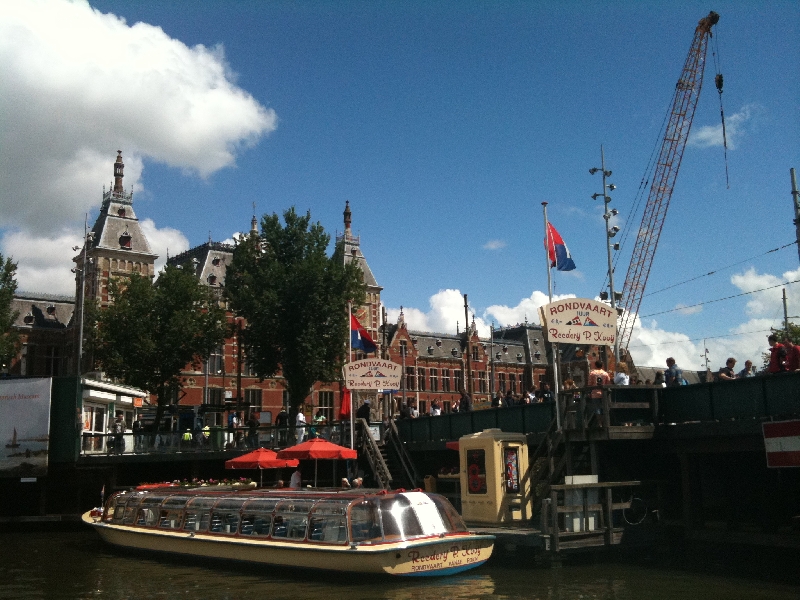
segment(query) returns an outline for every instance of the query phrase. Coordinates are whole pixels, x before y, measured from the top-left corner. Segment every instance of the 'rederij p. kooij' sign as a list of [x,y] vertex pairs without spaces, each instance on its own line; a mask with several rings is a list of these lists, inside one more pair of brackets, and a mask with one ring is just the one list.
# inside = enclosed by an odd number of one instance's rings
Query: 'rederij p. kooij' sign
[[539,309],[541,324],[548,340],[552,343],[565,343],[580,344],[613,345],[616,339],[617,331],[617,316],[615,310],[607,304],[590,299],[572,298],[567,298],[544,305]]
[[379,359],[363,359],[344,364],[344,371],[346,387],[352,390],[399,390],[402,373],[402,366],[389,360]]

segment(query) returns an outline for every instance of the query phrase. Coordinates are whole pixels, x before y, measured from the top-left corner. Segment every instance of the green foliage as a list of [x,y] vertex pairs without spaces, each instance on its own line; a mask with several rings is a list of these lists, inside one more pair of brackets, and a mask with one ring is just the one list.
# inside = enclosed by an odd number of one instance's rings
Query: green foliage
[[119,378],[128,384],[156,394],[158,400],[156,427],[165,407],[182,386],[180,375],[187,364],[197,365],[210,354],[211,349],[223,342],[228,329],[225,312],[210,288],[201,284],[190,271],[168,265],[154,284],[148,277],[135,273],[128,279],[114,279],[109,287],[112,304],[99,315],[96,334],[96,356],[108,375]]
[[234,311],[246,319],[247,325],[243,332],[243,340],[249,361],[261,377],[271,377],[281,372],[286,381],[292,407],[301,405],[315,381],[333,381],[341,378],[342,360],[349,333],[348,299],[357,305],[363,303],[365,295],[364,275],[355,263],[345,265],[341,251],[329,257],[326,252],[331,238],[318,223],[311,224],[310,212],[299,216],[292,207],[283,214],[284,226],[277,214],[262,217],[260,236],[252,235],[237,243],[232,262],[227,268],[225,290]]
[[17,265],[9,258],[4,259],[0,254],[0,360],[5,365],[9,365],[11,360],[17,353],[19,341],[19,335],[12,327],[18,316],[18,312],[12,310],[12,302],[17,289],[16,274]]

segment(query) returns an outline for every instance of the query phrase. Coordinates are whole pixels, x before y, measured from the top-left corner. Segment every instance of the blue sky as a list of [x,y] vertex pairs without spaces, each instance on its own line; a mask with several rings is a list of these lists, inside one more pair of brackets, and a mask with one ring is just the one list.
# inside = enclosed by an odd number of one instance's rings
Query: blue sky
[[[152,2],[31,0],[0,8],[1,110],[12,117],[0,125],[0,252],[18,260],[21,289],[72,293],[69,249],[82,229],[84,213],[96,217],[103,185],[109,185],[116,149],[124,150],[127,186],[134,185],[136,209],[162,258],[211,239],[223,240],[248,227],[254,202],[257,214],[309,209],[331,234],[341,231],[345,200],[350,200],[354,226],[393,320],[402,304],[412,327],[450,332],[464,320],[460,295],[466,292],[481,327],[533,321],[547,291],[541,202],[568,245],[579,269],[555,275],[555,293],[594,298],[602,288],[607,268],[602,205],[590,197],[601,190],[600,175],[591,176],[603,146],[620,227],[633,229],[617,263],[616,284],[622,287],[641,213],[632,216],[633,205],[699,19],[713,9],[721,15],[707,58],[704,87],[647,288],[651,292],[711,271],[719,273],[645,298],[640,315],[650,315],[800,279],[797,246],[763,254],[795,240],[789,170],[800,167],[800,49],[800,5],[794,1],[644,2]],[[714,370],[730,355],[759,360],[768,328],[782,320],[781,288],[645,318],[630,345],[637,362],[659,366],[671,354],[686,368],[698,368],[706,337]],[[729,190],[719,135],[719,99],[713,84],[715,57],[725,77],[724,105],[728,130]],[[800,315],[800,284],[786,285],[790,315]]]

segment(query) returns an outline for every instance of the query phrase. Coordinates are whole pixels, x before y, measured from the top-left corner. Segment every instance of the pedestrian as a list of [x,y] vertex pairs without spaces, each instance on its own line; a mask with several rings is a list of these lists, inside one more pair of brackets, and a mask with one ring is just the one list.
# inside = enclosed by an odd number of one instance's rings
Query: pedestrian
[[675,360],[672,356],[666,359],[667,369],[663,375],[664,377],[664,382],[666,386],[672,386],[685,385],[686,383],[685,379],[683,378],[682,371],[677,365]]
[[132,425],[132,429],[134,436],[134,453],[141,453],[143,450],[143,426],[140,415],[137,415],[136,419]]
[[503,399],[503,405],[506,409],[507,408],[514,406],[515,403],[513,395],[510,389],[508,390],[507,390],[505,395]]
[[251,449],[255,449],[259,446],[258,437],[258,429],[260,424],[254,413],[251,413],[247,421],[248,435],[247,437],[248,445]]
[[356,419],[365,419],[368,424],[370,420],[371,406],[370,399],[368,398],[364,400],[364,402],[358,409],[356,412]]
[[440,416],[441,414],[441,408],[438,402],[439,401],[434,400],[431,404],[430,412],[430,416]]
[[737,377],[736,373],[734,369],[736,361],[732,356],[726,360],[726,365],[719,370],[717,376],[718,380],[725,381],[735,380]]
[[786,371],[784,363],[787,355],[787,350],[782,344],[778,343],[778,337],[774,334],[770,334],[768,337],[768,341],[770,348],[770,359],[767,370],[771,374],[780,373]]
[[618,363],[616,371],[614,377],[613,383],[616,385],[624,385],[626,386],[630,384],[630,378],[628,372],[628,367],[626,363]]
[[604,426],[602,403],[603,392],[600,388],[609,384],[611,380],[610,375],[604,370],[602,361],[598,360],[594,362],[595,368],[589,372],[589,385],[593,387],[590,394],[595,411],[596,416],[599,428]]
[[305,438],[306,432],[306,419],[305,415],[302,410],[298,410],[296,418],[296,436],[298,444],[303,442]]
[[543,403],[552,403],[554,400],[553,392],[551,391],[550,384],[547,382],[543,383],[538,395],[538,402]]
[[785,369],[787,372],[800,371],[800,346],[793,343],[790,337],[786,334],[783,344],[786,351],[786,358],[784,364]]
[[295,489],[299,489],[302,484],[302,474],[299,465],[296,470],[291,475],[289,487]]
[[753,365],[752,361],[748,359],[744,364],[745,365],[743,369],[736,374],[738,379],[746,378],[754,376],[753,369]]
[[663,387],[667,387],[667,385],[665,381],[664,372],[658,370],[655,374],[655,379],[654,377],[653,385]]
[[112,425],[113,439],[113,447],[115,455],[124,453],[125,447],[125,438],[124,440],[125,425],[123,413],[121,411],[116,413],[116,418]]
[[459,412],[470,412],[472,409],[472,399],[463,387],[460,391],[459,406]]
[[289,415],[284,405],[276,417],[275,425],[278,429],[278,441],[279,445],[286,445],[287,433],[289,423]]

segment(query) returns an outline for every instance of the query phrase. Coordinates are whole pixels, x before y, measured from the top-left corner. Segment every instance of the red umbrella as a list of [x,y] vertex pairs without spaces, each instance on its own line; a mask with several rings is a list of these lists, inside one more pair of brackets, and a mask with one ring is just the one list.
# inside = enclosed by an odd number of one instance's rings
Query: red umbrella
[[283,459],[277,457],[277,453],[271,450],[264,448],[259,448],[255,450],[225,462],[225,469],[259,469],[261,473],[261,482],[263,485],[263,469],[294,467],[299,466],[299,460]]
[[332,443],[322,438],[315,438],[277,452],[277,458],[315,459],[315,480],[314,482],[315,488],[317,483],[317,459],[357,459],[357,451],[341,446]]
[[334,444],[322,438],[314,438],[291,447],[282,450],[277,453],[277,458],[282,459],[353,459],[357,458],[357,453],[355,450]]
[[225,462],[225,469],[254,469],[258,468],[263,469],[276,468],[295,467],[299,465],[299,460],[288,460],[285,458],[278,458],[277,453],[269,449],[263,448],[259,448],[255,450]]

